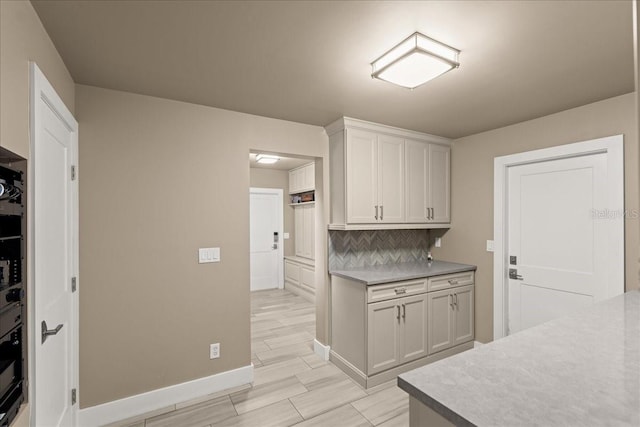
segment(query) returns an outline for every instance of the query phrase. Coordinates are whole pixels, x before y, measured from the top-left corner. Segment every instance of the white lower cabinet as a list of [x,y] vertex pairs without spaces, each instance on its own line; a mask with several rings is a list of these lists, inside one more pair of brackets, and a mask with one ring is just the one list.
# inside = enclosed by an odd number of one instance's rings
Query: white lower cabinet
[[[409,281],[367,286],[363,283],[332,275],[331,294],[332,327],[331,360],[364,387],[371,387],[393,378],[403,372],[473,347],[474,331],[474,271],[465,272]],[[445,287],[449,288],[436,291],[430,289]]]
[[429,355],[474,339],[474,303],[474,291],[473,286],[462,286],[446,290],[433,292],[428,295]]
[[298,260],[294,258],[285,258],[284,263],[285,288],[296,294],[301,296],[310,301],[315,301],[315,269],[313,265],[308,264],[306,260]]
[[376,303],[368,304],[368,374],[374,374],[396,366],[402,363],[410,361],[427,355],[427,299],[424,295],[412,296]]

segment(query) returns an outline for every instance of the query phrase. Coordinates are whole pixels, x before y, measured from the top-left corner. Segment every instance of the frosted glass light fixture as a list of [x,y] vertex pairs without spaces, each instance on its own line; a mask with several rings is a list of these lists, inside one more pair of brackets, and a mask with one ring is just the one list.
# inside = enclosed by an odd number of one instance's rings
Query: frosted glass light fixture
[[372,78],[376,78],[390,82],[400,86],[412,89],[421,85],[432,79],[453,69],[459,67],[458,56],[460,51],[428,37],[420,33],[416,32],[371,63],[372,67]]
[[277,156],[261,154],[256,155],[256,161],[257,163],[268,164],[272,164],[276,163],[279,159],[279,157]]

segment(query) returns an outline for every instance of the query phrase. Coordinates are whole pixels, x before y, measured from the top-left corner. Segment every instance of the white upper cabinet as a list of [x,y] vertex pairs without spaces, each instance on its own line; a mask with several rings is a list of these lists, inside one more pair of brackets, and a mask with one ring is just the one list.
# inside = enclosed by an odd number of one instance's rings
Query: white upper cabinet
[[354,129],[347,132],[346,153],[347,217],[348,223],[395,223],[402,222],[404,218],[404,143],[402,139],[384,135],[379,136],[371,132]]
[[377,223],[378,212],[376,214],[378,194],[377,178],[378,172],[378,161],[377,138],[375,133],[355,129],[347,131],[346,160],[347,164],[346,173],[347,214],[349,223]]
[[427,143],[422,141],[406,140],[405,145],[405,159],[406,173],[405,177],[406,193],[406,220],[410,223],[450,223],[450,147],[438,144]]
[[295,194],[315,190],[315,163],[310,163],[289,171],[289,194]]
[[343,118],[326,127],[330,143],[330,161],[331,229],[446,228],[450,222],[450,148],[448,139],[412,131],[385,126],[348,118]]

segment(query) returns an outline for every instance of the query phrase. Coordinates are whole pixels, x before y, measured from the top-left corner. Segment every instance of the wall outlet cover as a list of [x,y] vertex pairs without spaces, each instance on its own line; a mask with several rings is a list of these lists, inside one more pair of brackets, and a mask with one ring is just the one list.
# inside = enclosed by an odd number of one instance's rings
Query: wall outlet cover
[[436,237],[435,240],[435,247],[441,247],[441,243],[442,243],[441,237]]
[[210,359],[215,359],[220,357],[220,343],[215,343],[210,345]]
[[486,251],[490,252],[494,252],[494,241],[492,240],[487,240],[486,243]]

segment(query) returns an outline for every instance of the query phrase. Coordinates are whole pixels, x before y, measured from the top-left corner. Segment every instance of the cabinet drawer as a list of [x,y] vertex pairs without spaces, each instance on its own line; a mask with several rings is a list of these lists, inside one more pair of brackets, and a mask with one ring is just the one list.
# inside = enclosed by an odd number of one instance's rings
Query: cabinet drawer
[[429,292],[441,290],[459,286],[472,285],[474,284],[474,271],[469,271],[465,272],[438,276],[431,277],[427,279],[427,287]]
[[284,265],[284,269],[285,279],[296,283],[300,281],[300,267],[298,264],[292,263],[288,261],[285,261]]
[[369,303],[387,300],[401,297],[409,295],[413,295],[426,292],[427,290],[426,283],[423,279],[418,281],[411,281],[369,286],[367,289],[367,302]]

